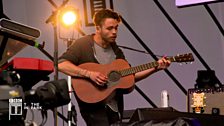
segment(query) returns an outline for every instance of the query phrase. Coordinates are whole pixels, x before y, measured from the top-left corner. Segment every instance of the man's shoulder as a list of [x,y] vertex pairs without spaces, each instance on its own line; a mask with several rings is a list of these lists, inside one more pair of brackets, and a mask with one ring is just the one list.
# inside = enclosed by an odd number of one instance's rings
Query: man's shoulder
[[92,35],[91,34],[83,36],[76,40],[78,41],[85,42],[92,41],[93,39]]
[[82,48],[86,47],[90,47],[92,42],[93,42],[93,40],[92,35],[87,35],[83,36],[75,40],[72,45],[74,47]]

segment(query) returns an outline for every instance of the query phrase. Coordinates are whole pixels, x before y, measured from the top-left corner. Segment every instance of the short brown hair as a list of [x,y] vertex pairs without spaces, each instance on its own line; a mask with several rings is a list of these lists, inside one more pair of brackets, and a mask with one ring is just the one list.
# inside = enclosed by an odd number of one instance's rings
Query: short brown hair
[[95,25],[96,26],[100,26],[102,23],[106,18],[112,18],[118,21],[119,23],[121,20],[121,19],[118,13],[115,12],[110,9],[104,9],[100,10],[95,13],[93,17],[93,21]]

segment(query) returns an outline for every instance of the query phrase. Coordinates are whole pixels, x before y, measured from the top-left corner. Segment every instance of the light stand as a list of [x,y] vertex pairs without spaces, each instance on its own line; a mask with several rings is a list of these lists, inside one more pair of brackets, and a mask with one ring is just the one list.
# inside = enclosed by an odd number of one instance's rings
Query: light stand
[[[47,24],[48,22],[48,21],[52,23],[54,32],[54,80],[58,80],[58,44],[57,29],[57,13],[58,11],[57,10],[53,12],[51,16],[50,16],[46,22]],[[54,120],[54,125],[57,126],[57,108],[54,108],[53,112]]]
[[[54,80],[58,80],[58,43],[57,28],[57,18],[59,9],[66,5],[68,1],[69,0],[64,1],[60,7],[57,7],[55,3],[51,0],[47,0],[57,9],[54,11],[53,11],[52,15],[50,15],[48,19],[47,18],[46,23],[50,23],[51,22],[53,26],[54,34],[54,75],[55,73],[54,77]],[[57,126],[57,108],[54,108],[53,112],[54,120],[54,125]]]

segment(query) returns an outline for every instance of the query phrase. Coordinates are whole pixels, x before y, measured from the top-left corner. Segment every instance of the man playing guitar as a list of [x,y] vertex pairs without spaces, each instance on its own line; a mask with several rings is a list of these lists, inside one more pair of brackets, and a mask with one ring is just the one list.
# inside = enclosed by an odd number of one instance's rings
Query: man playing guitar
[[[121,20],[118,13],[108,9],[104,9],[99,11],[95,14],[93,19],[95,26],[95,34],[85,36],[76,40],[60,58],[58,66],[60,71],[64,73],[73,77],[78,77],[77,81],[73,81],[73,88],[75,88],[75,93],[77,94],[76,90],[83,90],[82,85],[87,82],[92,82],[86,86],[90,85],[98,91],[104,93],[104,89],[108,89],[116,86],[107,86],[108,82],[115,79],[115,82],[110,82],[114,85],[124,82],[121,78],[124,73],[116,72],[112,72],[110,75],[105,72],[97,71],[98,69],[96,65],[93,65],[96,63],[102,65],[109,64],[115,61],[119,61],[117,66],[121,67],[120,61],[127,62],[123,53],[117,46],[115,41],[117,37],[118,29],[119,24]],[[108,126],[117,122],[121,120],[121,116],[123,111],[123,94],[120,92],[115,92],[113,96],[112,94],[109,99],[108,99],[103,102],[97,102],[93,101],[87,102],[78,96],[77,99],[79,106],[81,114],[85,121],[88,126]],[[130,75],[130,81],[133,76],[133,82],[139,81],[160,70],[165,69],[170,65],[170,61],[164,57],[158,60],[156,66]],[[83,92],[83,94],[94,99],[97,96],[91,97],[91,93],[87,92]],[[92,66],[92,64],[86,65],[87,67],[79,66],[86,63],[94,63]],[[102,71],[110,68],[104,67]],[[130,65],[126,63],[125,67]],[[82,79],[79,84],[80,77]],[[113,76],[110,79],[109,76]],[[81,84],[78,86],[76,85]],[[126,79],[129,80],[129,78]]]

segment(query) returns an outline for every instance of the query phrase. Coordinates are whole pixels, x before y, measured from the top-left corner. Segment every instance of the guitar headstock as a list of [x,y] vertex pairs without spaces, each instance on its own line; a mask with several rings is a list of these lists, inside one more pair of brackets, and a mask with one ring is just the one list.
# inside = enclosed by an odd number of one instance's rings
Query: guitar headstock
[[194,57],[193,57],[192,53],[187,53],[189,54],[185,54],[174,56],[172,61],[175,62],[193,62],[194,61]]

